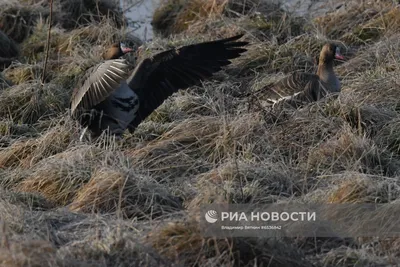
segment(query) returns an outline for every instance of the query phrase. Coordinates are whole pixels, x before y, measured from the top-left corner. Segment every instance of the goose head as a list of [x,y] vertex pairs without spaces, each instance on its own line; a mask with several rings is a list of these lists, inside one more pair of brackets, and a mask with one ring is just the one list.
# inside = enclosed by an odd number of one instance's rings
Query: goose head
[[104,52],[103,57],[105,60],[116,59],[120,58],[121,57],[127,53],[135,51],[133,50],[135,49],[126,46],[124,43],[120,42],[119,43],[115,43],[109,48]]
[[328,64],[332,63],[334,59],[336,59],[343,60],[344,58],[340,51],[340,47],[334,44],[330,43],[324,45],[320,53],[319,62],[321,64]]

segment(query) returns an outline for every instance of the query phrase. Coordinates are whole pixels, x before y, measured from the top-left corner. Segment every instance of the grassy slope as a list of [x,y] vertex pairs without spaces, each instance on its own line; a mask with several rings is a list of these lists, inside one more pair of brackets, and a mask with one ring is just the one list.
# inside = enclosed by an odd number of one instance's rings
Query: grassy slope
[[[133,135],[127,135],[119,144],[106,136],[94,143],[79,140],[81,128],[68,117],[68,101],[75,82],[82,75],[85,68],[100,60],[101,48],[121,38],[136,42],[119,28],[121,21],[94,16],[100,23],[88,23],[78,27],[71,22],[77,10],[65,10],[56,0],[55,17],[60,26],[53,27],[46,83],[40,84],[48,25],[36,15],[42,13],[46,19],[48,9],[29,0],[30,7],[19,15],[24,16],[30,12],[29,23],[13,30],[0,23],[2,30],[17,37],[21,50],[20,63],[11,66],[1,74],[15,85],[0,91],[0,266],[168,266],[172,265],[229,266],[369,266],[399,264],[399,239],[359,239],[355,240],[319,239],[273,240],[242,238],[220,240],[204,239],[198,230],[199,206],[205,203],[268,203],[295,199],[326,203],[394,201],[400,198],[398,177],[400,169],[399,139],[400,121],[399,101],[400,79],[400,9],[392,6],[392,1],[361,5],[354,1],[345,9],[311,20],[295,18],[272,5],[260,5],[254,0],[243,6],[232,1],[209,1],[204,5],[204,0],[185,5],[180,1],[168,1],[171,6],[157,11],[153,25],[167,35],[148,45],[148,54],[160,49],[228,36],[244,31],[251,44],[248,53],[202,86],[179,92],[166,101]],[[254,92],[295,70],[314,70],[313,61],[323,43],[332,39],[343,44],[346,62],[336,65],[343,87],[340,97],[311,104],[300,110],[283,110],[278,113],[270,112],[263,101],[268,91],[256,100],[240,96],[244,93]],[[91,1],[78,1],[85,12],[106,13],[92,7]],[[0,17],[15,14],[10,1]]]

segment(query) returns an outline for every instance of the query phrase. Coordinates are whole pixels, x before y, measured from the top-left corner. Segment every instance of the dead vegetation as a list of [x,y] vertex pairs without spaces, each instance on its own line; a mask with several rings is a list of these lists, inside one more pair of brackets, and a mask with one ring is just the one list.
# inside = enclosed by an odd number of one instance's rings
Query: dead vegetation
[[[105,19],[110,19],[115,27],[120,28],[127,23],[117,2],[105,0],[96,1],[92,0],[55,0],[53,10],[54,24],[59,25],[61,28],[69,30],[79,28],[83,25],[87,25],[92,23],[99,22]],[[12,0],[8,1],[3,1],[0,5],[0,29],[12,39],[16,42],[21,43],[28,37],[35,32],[34,27],[40,21],[47,20],[50,14],[49,2],[43,1],[23,1]]]
[[[165,1],[154,15],[153,25],[161,34],[145,47],[141,56],[149,56],[163,49],[245,33],[244,39],[250,41],[248,52],[223,71],[201,85],[173,95],[131,134],[126,134],[121,142],[105,135],[95,141],[79,140],[82,129],[68,117],[70,95],[77,81],[87,68],[100,61],[104,46],[122,40],[133,46],[141,45],[141,41],[124,31],[126,21],[113,1],[56,1],[45,83],[41,83],[47,32],[48,1],[7,1],[0,4],[0,29],[18,44],[18,56],[0,75],[0,266],[308,266],[385,266],[399,264],[398,238],[343,239],[237,238],[216,239],[203,237],[199,227],[200,206],[211,203],[264,204],[294,200],[315,203],[391,203],[399,200],[400,148],[400,103],[399,99],[400,77],[399,7],[391,1],[351,1],[343,8],[312,19],[294,16],[272,1],[249,0]],[[336,64],[335,69],[341,79],[342,91],[339,97],[312,103],[298,110],[286,109],[272,113],[265,104],[267,85],[294,71],[316,71],[315,59],[321,46],[329,40],[341,45],[345,60]]]
[[165,36],[180,33],[187,29],[190,25],[197,21],[221,15],[228,1],[224,0],[208,1],[195,0],[191,1],[172,0],[161,1],[160,5],[154,12],[152,24],[155,30]]
[[151,219],[152,217],[156,217],[179,210],[180,204],[177,197],[170,196],[167,191],[149,177],[145,177],[131,173],[127,170],[122,171],[112,166],[116,169],[104,168],[96,169],[87,184],[79,190],[69,209],[73,211],[85,212],[89,213],[116,214],[125,218]]
[[269,240],[263,239],[259,240],[245,239],[227,239],[205,238],[201,233],[197,222],[193,218],[189,218],[185,221],[175,221],[157,229],[157,228],[147,237],[147,241],[164,256],[174,262],[178,262],[188,266],[198,265],[205,266],[214,266],[229,265],[233,262],[241,266],[257,265],[282,266],[309,266],[310,264],[301,253],[290,248],[290,246],[275,240]]

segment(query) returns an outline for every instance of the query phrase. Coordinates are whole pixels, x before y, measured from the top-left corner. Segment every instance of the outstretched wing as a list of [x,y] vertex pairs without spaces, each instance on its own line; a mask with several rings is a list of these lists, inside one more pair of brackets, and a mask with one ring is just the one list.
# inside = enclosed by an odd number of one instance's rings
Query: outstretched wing
[[104,100],[116,89],[120,86],[121,81],[126,80],[129,75],[129,71],[130,67],[124,59],[117,59],[113,60],[108,60],[93,67],[86,71],[86,73],[79,82],[72,95],[71,102],[71,114],[75,115],[77,110],[87,110],[98,104]]
[[230,60],[238,57],[248,49],[241,48],[249,43],[247,42],[234,42],[239,39],[244,35],[238,35],[233,37],[220,40],[184,46],[178,49],[172,49],[158,54],[151,58],[143,60],[136,68],[130,79],[129,85],[139,97],[139,109],[135,118],[129,126],[131,132],[172,94],[180,89],[184,89],[197,84],[210,77],[224,66],[231,64]]

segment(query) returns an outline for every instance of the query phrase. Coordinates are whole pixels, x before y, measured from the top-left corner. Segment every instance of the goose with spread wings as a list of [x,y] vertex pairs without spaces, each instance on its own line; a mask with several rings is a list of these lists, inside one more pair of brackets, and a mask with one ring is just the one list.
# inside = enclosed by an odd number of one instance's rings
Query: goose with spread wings
[[81,125],[89,129],[93,137],[97,137],[107,129],[111,135],[121,136],[127,128],[131,132],[169,97],[180,89],[184,89],[198,84],[231,63],[231,60],[237,58],[248,49],[244,48],[249,42],[238,41],[244,34],[233,37],[190,45],[168,50],[142,60],[130,74],[130,65],[123,59],[108,60],[93,67],[74,91],[71,101],[71,115],[81,123]]

